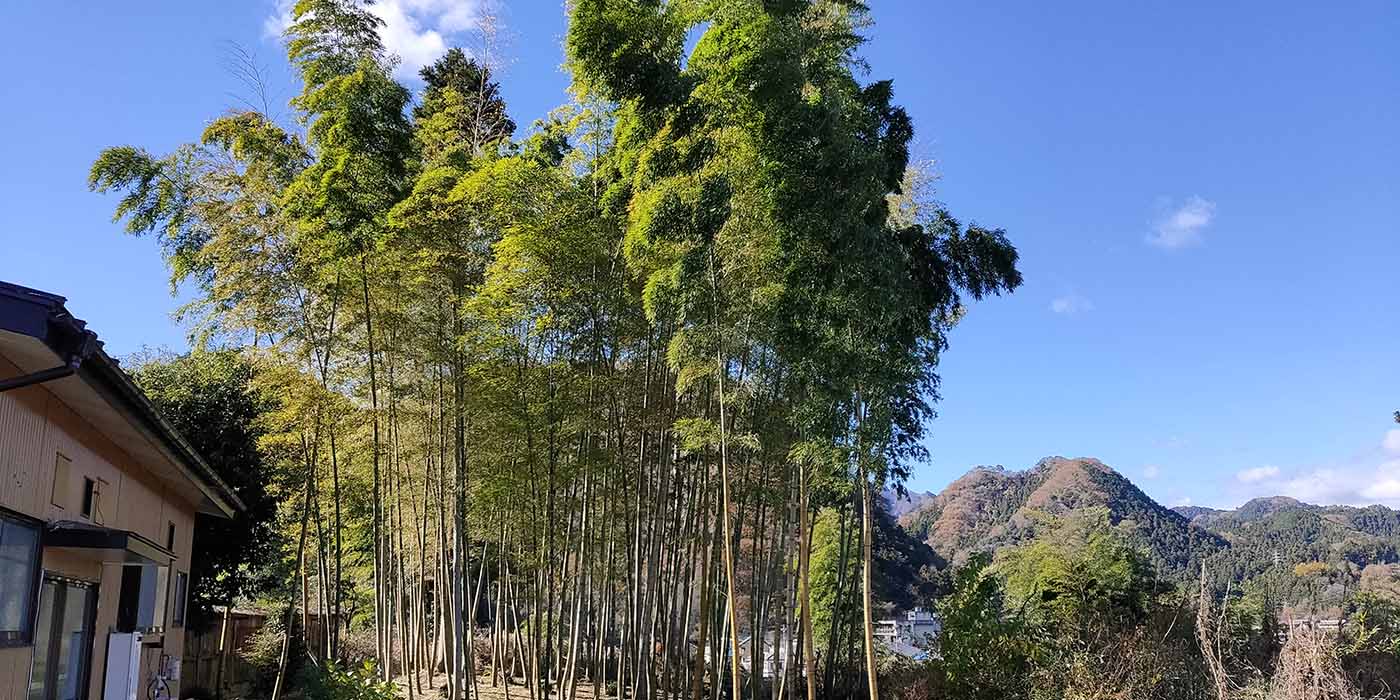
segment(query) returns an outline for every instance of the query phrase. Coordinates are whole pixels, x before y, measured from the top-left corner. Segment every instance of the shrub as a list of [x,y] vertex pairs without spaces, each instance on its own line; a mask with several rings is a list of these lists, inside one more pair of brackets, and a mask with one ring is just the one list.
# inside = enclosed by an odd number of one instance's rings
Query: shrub
[[[250,690],[253,697],[269,697],[277,675],[284,637],[284,621],[282,615],[269,615],[265,621],[245,642],[236,652],[251,668]],[[299,666],[306,655],[303,635],[298,632],[292,635],[288,659],[288,678],[296,677]]]
[[309,668],[306,675],[305,696],[308,700],[397,700],[397,690],[393,683],[379,680],[377,668],[373,662],[366,661],[358,665],[343,667],[334,663],[328,663],[322,666]]

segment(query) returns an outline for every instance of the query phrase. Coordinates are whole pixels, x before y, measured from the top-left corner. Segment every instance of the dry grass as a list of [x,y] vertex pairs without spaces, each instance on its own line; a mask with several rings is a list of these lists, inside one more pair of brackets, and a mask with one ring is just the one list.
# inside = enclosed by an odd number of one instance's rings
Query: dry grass
[[1338,658],[1335,641],[1322,632],[1304,627],[1292,631],[1281,653],[1275,674],[1270,684],[1270,697],[1280,700],[1360,700],[1360,694],[1350,681]]
[[1217,700],[1363,700],[1361,695],[1342,667],[1335,637],[1308,626],[1290,626],[1289,636],[1280,654],[1272,678],[1241,687],[1233,683],[1225,668],[1221,643],[1225,614],[1223,604],[1219,611],[1215,611],[1207,582],[1206,572],[1203,566],[1197,620],[1197,636]]

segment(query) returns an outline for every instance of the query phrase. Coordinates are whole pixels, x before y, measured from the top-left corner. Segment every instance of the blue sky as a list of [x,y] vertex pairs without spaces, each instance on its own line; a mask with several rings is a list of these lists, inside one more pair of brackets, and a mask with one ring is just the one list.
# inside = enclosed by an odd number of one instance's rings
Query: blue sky
[[[881,0],[865,53],[873,78],[891,78],[918,131],[918,155],[937,163],[939,197],[959,218],[1005,229],[1021,251],[1026,284],[1012,296],[977,304],[957,330],[942,364],[943,399],[929,435],[933,462],[917,468],[909,487],[936,490],[976,463],[1024,468],[1045,455],[1096,456],[1120,470],[1164,504],[1234,505],[1253,495],[1285,493],[1318,502],[1383,502],[1400,506],[1400,433],[1387,417],[1400,406],[1400,128],[1400,5],[1384,0],[1347,2],[1017,2]],[[154,0],[120,5],[25,2],[9,9],[11,33],[0,49],[0,160],[0,278],[63,294],[118,355],[149,345],[183,349],[185,333],[169,317],[176,305],[153,241],[125,237],[109,219],[114,200],[87,192],[86,169],[102,147],[130,142],[160,153],[197,136],[205,122],[236,103],[237,83],[224,68],[231,40],[259,54],[282,100],[293,94],[279,44],[268,32],[282,10],[274,0],[235,2]],[[562,2],[510,2],[501,13],[504,92],[517,123],[528,124],[564,100]],[[472,42],[479,6],[443,0],[381,1],[406,76],[448,44]]]

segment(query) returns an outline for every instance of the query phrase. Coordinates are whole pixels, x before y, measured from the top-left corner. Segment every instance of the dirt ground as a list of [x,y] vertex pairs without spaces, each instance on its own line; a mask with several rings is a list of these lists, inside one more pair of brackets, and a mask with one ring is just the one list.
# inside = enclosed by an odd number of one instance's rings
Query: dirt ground
[[[479,697],[484,700],[530,700],[530,691],[519,678],[510,686],[508,696],[504,684],[492,688],[490,674],[484,674],[478,678]],[[426,675],[422,679],[422,694],[414,693],[414,699],[435,700],[444,696],[443,685],[447,677],[440,675],[435,676],[433,689],[428,687]],[[593,695],[591,683],[580,682],[575,696],[576,700],[616,700],[616,696],[605,694],[597,698]],[[400,698],[409,698],[408,677],[398,677],[394,682],[399,688]],[[551,699],[559,700],[566,697],[566,689],[555,686],[550,694]],[[477,697],[473,692],[473,699]]]

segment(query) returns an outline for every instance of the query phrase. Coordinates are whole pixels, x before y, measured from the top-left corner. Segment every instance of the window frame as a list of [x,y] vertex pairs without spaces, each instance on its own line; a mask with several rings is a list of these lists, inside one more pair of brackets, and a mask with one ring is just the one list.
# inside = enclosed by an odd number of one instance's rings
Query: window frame
[[20,630],[0,630],[0,649],[32,646],[34,637],[38,605],[38,595],[43,574],[42,560],[44,527],[42,521],[0,507],[0,525],[15,525],[33,530],[35,535],[31,558],[33,570],[30,577],[28,590],[23,594],[27,604]]
[[54,476],[51,491],[50,504],[61,509],[65,509],[69,506],[67,502],[71,480],[73,461],[61,451],[55,451],[54,465]]
[[97,480],[89,476],[84,476],[83,490],[80,501],[80,515],[84,518],[94,522],[93,516],[95,512],[98,495]]
[[[77,649],[70,648],[70,655],[74,653],[80,654],[81,670],[75,684],[78,700],[86,700],[90,697],[89,690],[92,670],[96,620],[98,583],[69,578],[49,572],[42,575],[41,592],[43,584],[54,584],[55,601],[53,607],[66,606],[67,597],[75,590],[85,590],[86,602],[84,606],[82,622],[85,628],[82,642]],[[60,636],[54,634],[61,629],[61,617],[57,616],[50,619],[50,637],[48,649],[41,649],[35,643],[29,675],[29,685],[33,683],[34,666],[40,654],[47,654],[47,660],[55,660],[62,641]],[[57,666],[45,668],[44,685],[45,699],[58,697],[57,677],[59,670]],[[35,636],[37,641],[39,612],[36,608]]]
[[171,628],[183,628],[185,624],[187,611],[187,602],[189,595],[189,576],[187,572],[175,570],[171,587],[171,597],[173,601],[169,622]]

